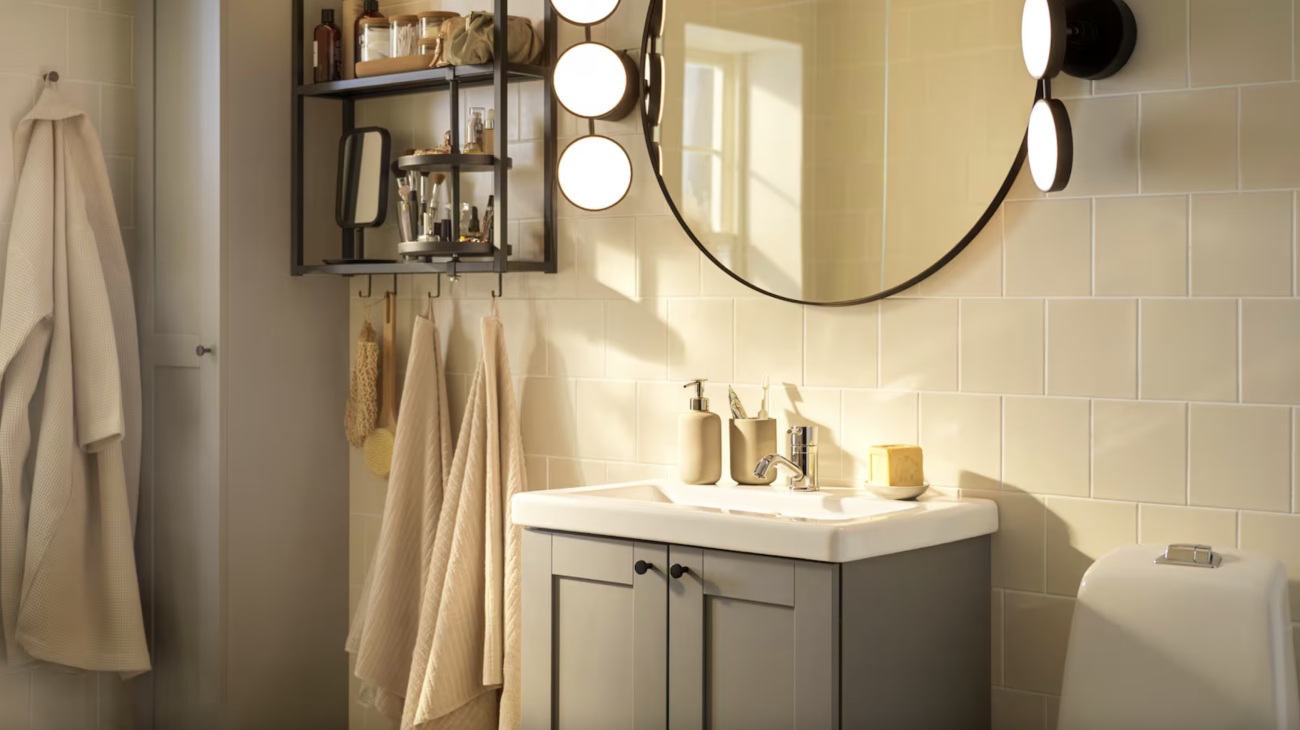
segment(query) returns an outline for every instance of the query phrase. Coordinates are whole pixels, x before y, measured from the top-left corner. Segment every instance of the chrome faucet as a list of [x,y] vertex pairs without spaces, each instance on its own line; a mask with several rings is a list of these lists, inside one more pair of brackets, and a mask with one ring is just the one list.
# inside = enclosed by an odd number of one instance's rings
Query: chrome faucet
[[792,426],[787,430],[790,446],[790,459],[776,453],[767,455],[758,462],[754,472],[757,478],[766,478],[769,470],[776,466],[783,466],[792,472],[788,484],[791,491],[819,491],[817,456],[817,426]]

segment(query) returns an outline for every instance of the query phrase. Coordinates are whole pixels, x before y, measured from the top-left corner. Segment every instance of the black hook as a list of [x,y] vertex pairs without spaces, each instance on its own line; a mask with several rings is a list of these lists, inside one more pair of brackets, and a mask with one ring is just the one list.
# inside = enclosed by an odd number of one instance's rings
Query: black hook
[[491,292],[491,296],[493,299],[502,298],[504,293],[503,284],[503,274],[500,272],[498,272],[498,286],[496,291]]
[[[365,294],[358,290],[358,296],[361,298],[370,298],[373,293],[373,275],[367,275],[368,285]],[[393,275],[393,286],[391,293],[395,295],[397,294],[397,288],[398,276],[395,272]]]
[[441,294],[441,279],[442,275],[440,272],[437,276],[437,294],[428,293],[428,298],[433,299],[440,298]]

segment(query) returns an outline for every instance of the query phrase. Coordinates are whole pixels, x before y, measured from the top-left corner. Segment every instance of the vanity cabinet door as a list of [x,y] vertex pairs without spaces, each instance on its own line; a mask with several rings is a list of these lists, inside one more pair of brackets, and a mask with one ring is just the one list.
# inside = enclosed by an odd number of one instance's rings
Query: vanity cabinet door
[[[667,545],[635,541],[524,530],[522,548],[523,587],[522,640],[522,730],[667,730]],[[647,563],[644,574],[636,571],[638,560]]]
[[839,565],[686,547],[670,546],[669,570],[684,569],[678,578],[669,578],[669,727],[673,730],[825,730],[839,727]]

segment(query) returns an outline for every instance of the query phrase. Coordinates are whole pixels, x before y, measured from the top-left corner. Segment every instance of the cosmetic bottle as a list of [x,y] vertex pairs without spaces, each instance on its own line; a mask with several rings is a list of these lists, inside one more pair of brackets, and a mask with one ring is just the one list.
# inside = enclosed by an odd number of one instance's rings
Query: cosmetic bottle
[[678,463],[680,480],[688,484],[716,484],[721,475],[721,418],[708,410],[709,400],[703,396],[704,380],[694,380],[683,387],[688,388],[695,387],[695,395],[690,399],[687,411],[680,414],[678,421]]
[[313,54],[314,82],[319,83],[337,81],[342,79],[342,55],[340,30],[334,23],[334,9],[322,9],[321,24],[315,28],[313,38]]

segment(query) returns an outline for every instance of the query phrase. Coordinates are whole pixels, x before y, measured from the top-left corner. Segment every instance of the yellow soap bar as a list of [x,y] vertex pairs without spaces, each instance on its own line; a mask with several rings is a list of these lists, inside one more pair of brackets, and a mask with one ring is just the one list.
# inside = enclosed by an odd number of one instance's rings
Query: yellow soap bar
[[870,467],[870,483],[886,486],[920,486],[924,484],[924,475],[922,450],[920,446],[898,444],[894,445],[871,446],[869,451]]

